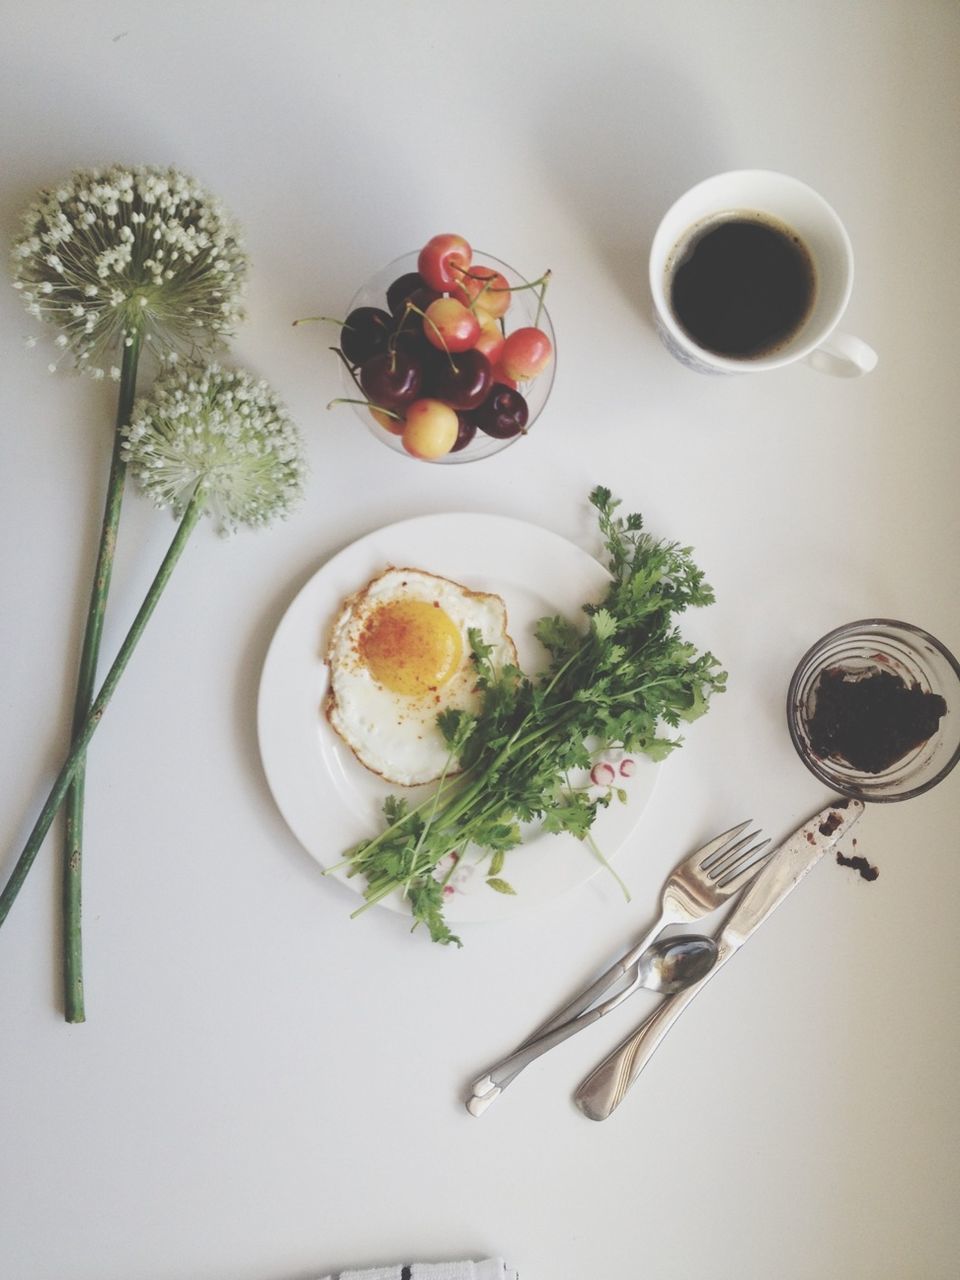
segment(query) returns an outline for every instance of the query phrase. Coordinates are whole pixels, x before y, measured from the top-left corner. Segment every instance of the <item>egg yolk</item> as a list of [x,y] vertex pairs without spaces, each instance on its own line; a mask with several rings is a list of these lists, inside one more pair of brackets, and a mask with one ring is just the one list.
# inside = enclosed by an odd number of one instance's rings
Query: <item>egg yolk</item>
[[459,631],[450,616],[437,605],[426,601],[406,600],[380,606],[366,624],[360,638],[360,656],[373,677],[390,691],[409,696],[421,696],[438,688],[450,680],[460,665],[462,654],[462,643]]

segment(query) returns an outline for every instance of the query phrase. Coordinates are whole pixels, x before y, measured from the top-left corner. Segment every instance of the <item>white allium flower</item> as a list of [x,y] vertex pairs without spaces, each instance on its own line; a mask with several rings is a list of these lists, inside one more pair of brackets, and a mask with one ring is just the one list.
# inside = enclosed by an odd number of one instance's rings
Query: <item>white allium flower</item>
[[79,170],[60,189],[43,191],[24,217],[23,229],[13,248],[14,287],[20,291],[29,312],[57,326],[67,339],[77,365],[88,373],[109,368],[118,349],[138,330],[158,354],[178,350],[192,354],[231,334],[242,317],[241,299],[248,262],[236,227],[219,203],[190,178],[173,169],[113,167],[107,170]]
[[199,369],[183,366],[158,378],[149,397],[136,401],[130,424],[124,430],[124,454],[137,481],[157,507],[170,507],[181,515],[198,484],[205,496],[205,505],[225,533],[242,523],[257,526],[287,516],[302,495],[305,466],[300,433],[267,383],[241,370],[228,370],[214,364]]

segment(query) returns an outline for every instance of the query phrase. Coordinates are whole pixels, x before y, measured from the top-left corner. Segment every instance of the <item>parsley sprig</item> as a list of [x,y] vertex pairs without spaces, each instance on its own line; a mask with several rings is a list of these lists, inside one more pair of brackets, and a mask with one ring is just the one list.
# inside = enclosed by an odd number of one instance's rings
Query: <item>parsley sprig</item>
[[599,752],[615,747],[660,761],[682,741],[670,731],[706,712],[711,694],[724,690],[726,675],[711,652],[699,652],[681,637],[673,619],[684,610],[713,603],[713,593],[687,547],[656,540],[644,531],[640,514],[616,515],[619,501],[600,485],[590,495],[607,552],[611,583],[601,604],[585,604],[586,628],[559,616],[540,618],[535,633],[550,656],[546,670],[533,679],[513,665],[496,666],[491,649],[473,629],[469,636],[481,699],[477,713],[446,709],[437,719],[459,773],[441,778],[433,794],[415,806],[393,795],[384,803],[385,829],[347,852],[350,873],[365,877],[365,909],[398,888],[408,898],[415,925],[423,923],[434,942],[461,944],[444,919],[444,878],[437,873],[438,864],[452,852],[461,855],[471,846],[487,861],[487,885],[501,893],[515,892],[500,875],[508,852],[522,842],[524,824],[536,822],[546,832],[570,832],[599,854],[590,834],[598,809],[625,794],[573,786],[570,776],[590,767]]

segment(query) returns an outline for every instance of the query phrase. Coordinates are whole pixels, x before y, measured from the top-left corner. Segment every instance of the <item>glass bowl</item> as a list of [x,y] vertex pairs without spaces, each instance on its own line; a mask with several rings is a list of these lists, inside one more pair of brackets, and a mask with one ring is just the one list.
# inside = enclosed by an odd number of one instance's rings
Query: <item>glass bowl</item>
[[[545,406],[553,384],[556,366],[556,340],[548,312],[543,306],[537,321],[538,290],[524,289],[513,294],[510,307],[503,319],[507,334],[518,328],[535,324],[547,334],[553,347],[553,356],[548,367],[534,379],[519,385],[518,389],[527,401],[529,414],[525,431],[504,439],[496,438],[478,430],[470,443],[460,450],[432,460],[435,464],[448,465],[471,462],[494,455],[522,440],[531,429]],[[412,252],[397,258],[365,282],[348,305],[348,314],[361,305],[388,310],[385,291],[398,276],[417,271],[419,252]],[[376,438],[393,450],[414,461],[421,462],[405,450],[400,438],[375,421],[366,407],[352,404],[353,409]],[[488,266],[501,273],[511,287],[529,284],[527,280],[507,264],[489,254],[474,251],[471,266]],[[341,359],[341,375],[345,398],[355,398],[361,394],[349,369]]]
[[[871,802],[888,802],[908,799],[932,788],[952,770],[960,757],[960,663],[934,636],[911,624],[885,619],[867,619],[847,624],[825,635],[805,653],[792,677],[787,694],[787,719],[793,743],[804,764],[814,775],[839,793]],[[947,707],[934,734],[876,773],[855,766],[838,754],[818,754],[811,743],[811,725],[816,711],[819,685],[825,673],[840,670],[846,679],[855,681],[879,672],[893,673],[911,687],[942,696]]]

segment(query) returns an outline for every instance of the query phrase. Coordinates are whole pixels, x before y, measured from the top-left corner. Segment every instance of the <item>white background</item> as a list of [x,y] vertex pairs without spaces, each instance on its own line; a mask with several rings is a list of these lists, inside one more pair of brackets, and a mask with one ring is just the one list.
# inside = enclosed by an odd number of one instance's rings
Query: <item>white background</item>
[[[8,239],[35,191],[82,165],[174,162],[217,192],[245,226],[254,267],[237,357],[273,382],[307,435],[312,473],[304,508],[278,531],[221,542],[204,528],[179,568],[90,753],[85,896],[88,1023],[68,1028],[59,1013],[56,841],[50,838],[0,936],[0,1275],[16,1280],[304,1280],[353,1263],[506,1254],[528,1280],[901,1278],[954,1276],[958,1254],[957,775],[920,799],[867,812],[857,848],[881,868],[872,885],[826,860],[676,1028],[618,1114],[592,1125],[569,1102],[578,1079],[648,1008],[647,997],[536,1066],[479,1122],[462,1110],[460,1089],[645,923],[664,873],[683,852],[748,813],[779,838],[829,797],[794,757],[783,718],[785,687],[800,653],[826,629],[861,616],[903,617],[960,651],[957,230],[960,12],[951,0],[524,3],[6,3],[0,16],[0,223]],[[435,949],[383,911],[350,922],[351,895],[322,877],[275,810],[259,764],[253,708],[265,648],[290,598],[330,554],[379,525],[424,512],[485,511],[520,517],[595,549],[586,492],[607,482],[658,534],[692,544],[719,598],[685,627],[725,661],[731,686],[669,764],[621,867],[635,893],[629,908],[605,878],[516,923],[467,929],[462,953]],[[339,382],[322,333],[289,327],[297,315],[341,312],[364,275],[447,229],[532,274],[549,267],[560,365],[550,405],[528,440],[476,466],[430,468],[384,450],[347,410],[324,411]],[[49,349],[23,349],[31,325],[12,290],[1,296],[0,829],[5,873],[30,827],[62,751],[110,448],[113,388],[45,372]],[[728,381],[698,377],[670,361],[650,328],[644,259],[659,215],[690,184],[716,171],[752,166],[785,170],[821,190],[847,223],[858,273],[845,324],[881,352],[878,372],[858,382],[827,379],[804,367]],[[115,649],[173,529],[132,492],[126,505],[104,652]]]

